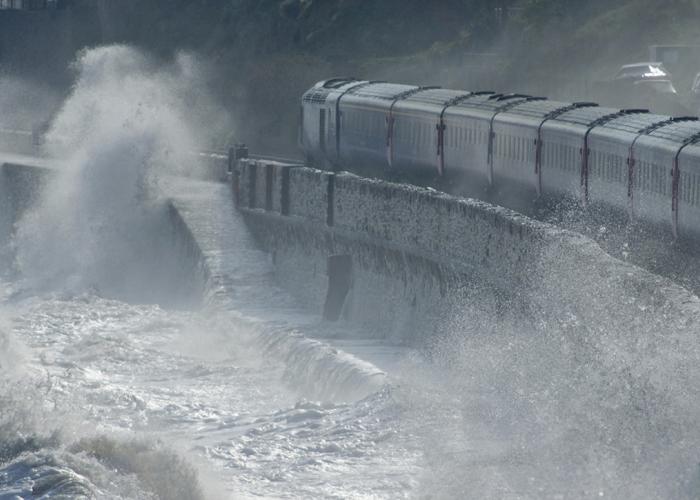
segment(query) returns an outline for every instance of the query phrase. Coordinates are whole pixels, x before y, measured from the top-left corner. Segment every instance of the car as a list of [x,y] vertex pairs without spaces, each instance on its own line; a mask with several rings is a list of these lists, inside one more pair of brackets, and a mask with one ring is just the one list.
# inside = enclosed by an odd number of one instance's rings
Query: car
[[697,73],[694,78],[691,87],[691,91],[692,97],[696,99],[700,99],[700,73]]
[[670,74],[661,62],[641,62],[639,63],[629,64],[621,66],[613,79],[618,80],[633,79],[631,80],[654,79],[670,79]]
[[661,62],[643,62],[631,64],[623,65],[618,71],[613,78],[613,82],[620,84],[630,83],[637,89],[648,89],[649,91],[664,94],[678,94],[671,80],[671,75]]
[[677,95],[678,93],[671,81],[666,79],[644,79],[633,82],[634,87],[643,91],[647,91],[651,93],[656,93],[670,95]]

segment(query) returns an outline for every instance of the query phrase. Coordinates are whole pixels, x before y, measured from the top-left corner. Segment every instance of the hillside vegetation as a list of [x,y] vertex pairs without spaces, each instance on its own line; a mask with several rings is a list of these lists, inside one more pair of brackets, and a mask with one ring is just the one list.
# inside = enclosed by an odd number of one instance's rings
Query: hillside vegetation
[[[83,21],[63,24],[74,33],[59,46],[50,30],[25,29],[39,18],[15,16],[11,22],[0,13],[0,32],[13,37],[10,51],[5,37],[0,62],[25,72],[41,66],[43,56],[53,69],[57,60],[69,60],[80,46],[102,43],[124,42],[140,46],[166,59],[179,50],[195,51],[209,65],[208,81],[217,98],[238,119],[228,140],[243,140],[258,148],[269,147],[282,151],[294,151],[296,118],[299,95],[315,81],[335,75],[343,75],[466,88],[489,88],[506,91],[526,91],[568,99],[583,98],[588,82],[608,77],[620,64],[648,59],[648,44],[700,44],[700,0],[443,0],[432,2],[424,0],[148,0],[74,0],[67,10],[53,16],[54,24],[72,16]],[[28,59],[26,55],[28,46],[35,47]],[[83,20],[93,14],[93,25]],[[47,50],[35,50],[38,42]]]

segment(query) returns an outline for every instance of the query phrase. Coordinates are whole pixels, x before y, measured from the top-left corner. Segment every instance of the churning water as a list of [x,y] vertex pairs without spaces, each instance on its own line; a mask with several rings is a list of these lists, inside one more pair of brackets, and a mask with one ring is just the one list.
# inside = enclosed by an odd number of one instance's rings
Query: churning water
[[[700,414],[694,372],[679,373],[674,359],[685,353],[661,348],[658,340],[639,341],[626,359],[621,347],[586,339],[578,325],[527,324],[475,298],[444,320],[452,333],[412,350],[358,340],[357,331],[320,322],[275,286],[267,257],[256,250],[233,209],[225,186],[170,178],[190,173],[190,153],[202,140],[203,123],[224,122],[202,95],[196,64],[185,55],[163,68],[130,47],[114,46],[87,51],[76,61],[77,82],[49,132],[49,153],[65,163],[37,203],[18,220],[6,245],[0,292],[0,498],[157,498],[161,499],[240,498],[696,498],[700,491]],[[202,235],[225,245],[227,305],[200,296],[220,297],[222,290],[196,290],[191,263],[174,238],[167,208],[167,196],[177,196],[184,208],[201,215]]]

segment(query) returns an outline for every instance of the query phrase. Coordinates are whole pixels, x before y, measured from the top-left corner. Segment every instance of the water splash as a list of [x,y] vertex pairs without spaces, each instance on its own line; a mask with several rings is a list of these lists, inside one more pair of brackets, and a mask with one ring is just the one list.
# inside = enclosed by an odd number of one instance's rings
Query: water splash
[[152,256],[159,253],[166,225],[158,185],[160,176],[176,173],[197,174],[191,154],[204,139],[196,120],[198,101],[192,101],[193,87],[198,88],[196,65],[191,57],[179,56],[173,64],[162,67],[134,48],[117,45],[84,50],[74,64],[77,77],[71,93],[55,117],[47,134],[47,149],[51,156],[65,159],[64,165],[44,190],[40,204],[26,214],[18,224],[15,242],[18,267],[28,286],[37,289],[66,289],[77,292],[93,289],[106,293],[115,288],[124,288],[130,280],[132,290],[145,285]]

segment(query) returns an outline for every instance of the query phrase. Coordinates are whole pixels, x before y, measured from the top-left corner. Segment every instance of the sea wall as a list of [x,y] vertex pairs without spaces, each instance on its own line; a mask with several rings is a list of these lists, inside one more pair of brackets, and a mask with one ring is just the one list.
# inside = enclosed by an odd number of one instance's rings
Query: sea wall
[[468,311],[475,307],[519,321],[530,328],[591,334],[613,332],[618,335],[660,335],[684,332],[694,335],[700,326],[700,299],[672,282],[609,256],[595,242],[582,236],[476,200],[455,197],[427,189],[359,177],[348,173],[330,173],[303,167],[245,159],[237,163],[233,181],[237,204],[260,245],[271,254],[279,282],[308,306],[329,318],[358,322],[379,338],[411,343],[454,327],[454,321],[468,321]]
[[0,165],[0,244],[7,242],[11,235],[15,222],[19,220],[24,212],[37,200],[43,187],[51,175],[50,169],[40,167],[6,163]]

